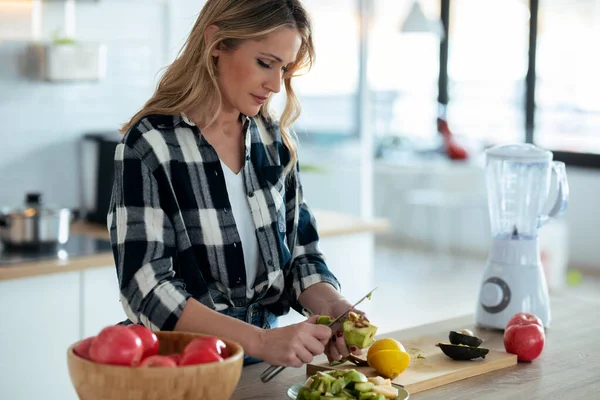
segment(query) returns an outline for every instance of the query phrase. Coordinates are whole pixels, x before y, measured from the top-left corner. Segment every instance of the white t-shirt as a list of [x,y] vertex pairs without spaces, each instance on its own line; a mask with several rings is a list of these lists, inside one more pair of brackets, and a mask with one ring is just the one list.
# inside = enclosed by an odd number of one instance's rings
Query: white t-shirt
[[235,175],[228,166],[221,161],[222,170],[223,170],[230,202],[233,214],[242,245],[246,273],[247,291],[247,297],[252,298],[254,294],[254,284],[259,271],[259,249],[250,207],[247,200],[242,170]]

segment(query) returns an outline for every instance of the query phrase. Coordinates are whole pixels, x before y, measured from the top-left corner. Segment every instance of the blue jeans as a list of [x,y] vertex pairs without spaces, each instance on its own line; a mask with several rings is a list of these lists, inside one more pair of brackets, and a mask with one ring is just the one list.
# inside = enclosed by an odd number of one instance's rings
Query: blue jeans
[[[269,329],[277,327],[278,317],[274,314],[268,311],[260,304],[253,304],[247,307],[231,307],[221,311],[221,313],[235,318],[261,328],[264,329]],[[262,362],[262,360],[246,355],[244,357],[244,366]]]

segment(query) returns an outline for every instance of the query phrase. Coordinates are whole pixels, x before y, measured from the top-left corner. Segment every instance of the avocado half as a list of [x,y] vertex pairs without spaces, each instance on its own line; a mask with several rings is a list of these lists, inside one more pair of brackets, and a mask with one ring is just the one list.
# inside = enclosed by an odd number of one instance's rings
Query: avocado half
[[458,345],[462,344],[463,345],[474,347],[478,347],[482,344],[483,340],[475,336],[472,336],[461,333],[454,331],[450,331],[449,338],[451,344]]
[[[345,319],[343,319],[342,325],[342,329],[345,341],[348,346],[355,346],[361,349],[367,348],[375,341],[375,337],[378,327],[372,324],[361,315],[354,312],[350,311]],[[332,321],[331,317],[324,315],[317,317],[317,324],[329,325]]]
[[489,351],[489,349],[482,348],[478,347],[472,347],[467,345],[457,344],[459,345],[444,343],[438,343],[437,347],[440,347],[443,353],[454,360],[471,360],[479,358],[485,358]]

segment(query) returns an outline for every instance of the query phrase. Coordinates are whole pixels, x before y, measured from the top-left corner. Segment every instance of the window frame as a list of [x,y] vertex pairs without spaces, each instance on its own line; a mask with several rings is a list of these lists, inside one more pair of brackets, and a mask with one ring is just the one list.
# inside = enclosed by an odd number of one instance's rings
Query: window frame
[[[530,19],[529,30],[528,69],[525,81],[525,107],[523,111],[525,115],[525,136],[524,141],[527,143],[535,143],[535,130],[536,106],[535,102],[536,86],[536,64],[537,42],[537,32],[539,13],[540,0],[529,0]],[[438,102],[442,107],[446,107],[450,101],[448,93],[448,58],[449,42],[451,39],[449,32],[450,18],[450,4],[451,0],[441,0],[440,17],[444,28],[445,34],[440,43],[440,58],[438,88]],[[600,154],[560,151],[552,150],[555,160],[564,162],[569,166],[588,168],[600,169]]]

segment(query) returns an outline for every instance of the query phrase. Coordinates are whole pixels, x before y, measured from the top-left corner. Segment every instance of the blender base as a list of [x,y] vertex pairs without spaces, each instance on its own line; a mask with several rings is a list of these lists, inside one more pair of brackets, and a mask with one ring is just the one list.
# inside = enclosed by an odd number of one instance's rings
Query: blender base
[[[479,327],[498,329],[505,329],[507,323],[514,314],[521,312],[531,313],[539,317],[546,328],[550,326],[551,318],[550,303],[547,285],[541,263],[524,265],[516,263],[512,264],[500,263],[489,257],[483,277],[476,309],[475,322]],[[525,257],[520,261],[525,261],[529,257]]]

